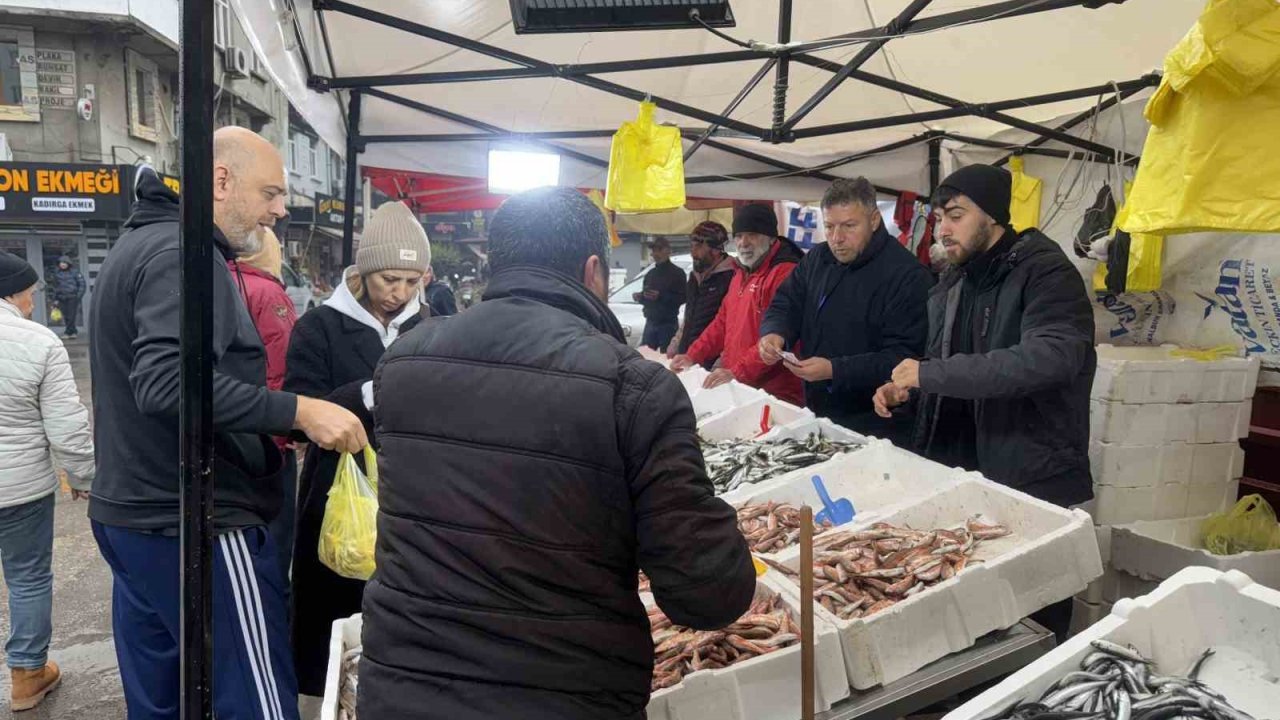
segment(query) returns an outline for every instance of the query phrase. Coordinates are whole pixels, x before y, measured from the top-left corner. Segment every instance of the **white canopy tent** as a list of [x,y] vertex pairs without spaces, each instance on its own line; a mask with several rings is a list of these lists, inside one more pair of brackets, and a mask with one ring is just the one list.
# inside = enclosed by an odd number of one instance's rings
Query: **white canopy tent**
[[[561,183],[582,187],[603,187],[611,132],[636,114],[638,100],[649,94],[659,106],[658,119],[686,130],[686,149],[710,126],[719,126],[686,164],[690,196],[776,199],[817,197],[831,177],[865,175],[884,190],[930,191],[930,143],[946,134],[982,139],[1015,125],[1045,149],[1081,147],[1027,131],[1054,130],[1053,118],[1070,118],[1118,97],[1141,99],[1165,53],[1195,22],[1204,0],[1009,0],[1000,3],[957,0],[735,0],[736,27],[724,30],[732,39],[778,42],[781,9],[790,8],[790,40],[807,44],[844,33],[866,35],[831,47],[779,52],[776,45],[742,49],[705,29],[545,35],[515,35],[509,0],[236,0],[250,38],[295,106],[328,144],[347,147],[346,115],[352,93],[363,94],[359,128],[363,165],[484,178],[488,149],[498,142],[527,141],[562,151]],[[802,119],[793,115],[854,59],[861,63]],[[724,111],[758,74],[758,81],[732,112]],[[787,66],[785,91],[775,96],[780,64]],[[512,133],[563,133],[553,139],[522,137]],[[1103,158],[1107,147],[1083,145]]]

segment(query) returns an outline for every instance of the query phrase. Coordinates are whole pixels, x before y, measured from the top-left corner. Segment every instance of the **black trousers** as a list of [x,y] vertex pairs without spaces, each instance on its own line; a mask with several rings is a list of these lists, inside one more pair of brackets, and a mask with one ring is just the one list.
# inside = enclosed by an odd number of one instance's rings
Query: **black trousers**
[[64,335],[74,335],[78,334],[77,325],[77,318],[81,302],[81,298],[77,296],[70,297],[61,297],[57,298],[58,305],[62,312],[65,331]]

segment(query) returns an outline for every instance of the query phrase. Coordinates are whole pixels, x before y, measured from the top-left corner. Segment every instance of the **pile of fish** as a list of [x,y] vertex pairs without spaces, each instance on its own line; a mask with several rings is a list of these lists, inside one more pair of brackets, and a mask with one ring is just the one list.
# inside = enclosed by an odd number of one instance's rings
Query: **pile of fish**
[[837,454],[859,449],[864,446],[855,442],[833,441],[814,433],[802,440],[784,439],[761,442],[751,440],[701,441],[707,471],[718,494],[729,492],[745,484],[754,483],[825,461]]
[[362,654],[362,645],[346,651],[342,656],[341,669],[341,678],[339,692],[339,701],[338,720],[357,720],[358,668]]
[[1201,668],[1213,652],[1212,648],[1206,650],[1183,676],[1158,675],[1156,665],[1132,648],[1096,639],[1092,644],[1095,651],[1083,658],[1078,671],[1069,673],[1050,686],[1035,703],[1021,700],[984,720],[1171,720],[1177,718],[1194,718],[1200,720],[1253,720],[1251,716],[1233,707],[1223,696],[1197,680]]
[[[854,619],[868,617],[922,591],[928,587],[950,579],[966,567],[981,542],[1009,535],[1011,531],[1005,526],[987,522],[978,515],[966,521],[965,527],[924,531],[877,522],[865,530],[829,532],[814,540],[814,597],[827,611],[842,619]],[[764,562],[793,578],[799,577],[797,572],[781,564],[762,558]]]
[[687,675],[698,670],[722,668],[779,650],[799,642],[800,630],[791,613],[779,600],[777,594],[757,599],[744,615],[734,623],[718,631],[698,631],[673,624],[657,606],[648,612],[655,652],[655,665],[651,688],[655,691],[675,685]]
[[[773,553],[799,543],[801,523],[801,509],[792,505],[770,501],[765,503],[755,503],[745,504],[737,509],[737,519],[739,528],[754,553]],[[815,534],[823,532],[833,526],[828,520],[821,523],[815,523]]]

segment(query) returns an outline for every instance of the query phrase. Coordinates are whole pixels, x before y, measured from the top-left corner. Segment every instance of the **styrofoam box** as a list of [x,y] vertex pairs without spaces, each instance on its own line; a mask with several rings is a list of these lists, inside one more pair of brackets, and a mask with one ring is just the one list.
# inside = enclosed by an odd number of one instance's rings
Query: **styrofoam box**
[[1238,495],[1239,485],[1238,479],[1225,483],[1173,483],[1157,486],[1135,487],[1121,487],[1094,484],[1094,519],[1098,524],[1117,525],[1143,520],[1163,520],[1218,512],[1235,503]]
[[[818,604],[816,613],[839,629],[849,682],[855,689],[865,689],[903,678],[935,660],[972,646],[978,638],[992,631],[1010,627],[1037,610],[1075,595],[1102,573],[1096,534],[1088,514],[1079,510],[1066,510],[1006,487],[971,476],[931,496],[882,514],[881,521],[923,529],[957,527],[977,513],[1011,528],[1012,535],[980,544],[973,556],[976,560],[951,580],[937,584],[866,619],[839,620]],[[798,585],[783,577],[789,592],[799,594]],[[798,558],[783,562],[793,569],[798,566]],[[866,527],[866,518],[849,527]]]
[[[677,685],[654,692],[646,709],[649,720],[798,720],[800,716],[801,692],[800,648],[797,644],[780,650],[720,669],[698,671],[688,675]],[[815,613],[815,708],[820,712],[830,709],[832,705],[850,694],[846,680],[838,635],[832,626],[817,619]],[[761,593],[778,594],[799,624],[798,600],[782,591],[767,572],[757,581],[757,598]]]
[[1072,614],[1069,626],[1069,635],[1073,636],[1087,629],[1110,614],[1113,605],[1105,602],[1094,603],[1083,600],[1080,595],[1072,598]]
[[1233,442],[1248,436],[1252,407],[1252,400],[1218,403],[1156,404],[1134,405],[1093,399],[1090,411],[1090,436],[1092,440],[1140,445],[1170,442],[1211,443]]
[[705,369],[699,366],[693,366],[681,372],[676,375],[684,387],[686,391],[691,397],[702,388],[703,383],[709,374]]
[[945,716],[943,720],[974,720],[987,717],[1020,699],[1039,697],[1050,685],[1068,673],[1077,670],[1082,659],[1093,651],[1092,640],[1101,639],[1133,647],[1155,663],[1155,672],[1180,675],[1210,646],[1216,653],[1204,663],[1198,679],[1225,696],[1236,709],[1259,718],[1275,717],[1276,700],[1280,697],[1280,646],[1276,633],[1280,626],[1280,592],[1257,583],[1238,571],[1222,572],[1207,568],[1191,567],[1178,572],[1145,597],[1118,601],[1109,616]]
[[1242,571],[1261,584],[1280,589],[1280,550],[1241,553],[1227,556],[1214,555],[1201,546],[1201,526],[1208,515],[1170,520],[1132,523],[1115,527],[1113,531],[1114,565],[1116,569],[1148,581],[1159,581],[1169,578],[1186,566],[1204,566],[1223,571],[1235,569]]
[[1117,569],[1104,563],[1104,574],[1090,584],[1086,591],[1077,595],[1080,600],[1093,604],[1112,604],[1123,598],[1139,597],[1152,591],[1158,585],[1158,581],[1145,580]]
[[1097,347],[1098,363],[1091,394],[1092,398],[1119,401],[1132,404],[1155,403],[1236,402],[1250,398],[1255,394],[1260,363],[1257,357],[1244,358],[1232,357],[1206,361],[1175,357],[1172,353],[1178,347],[1171,345],[1152,347],[1120,347],[1104,344]]
[[707,440],[716,441],[735,439],[752,439],[762,435],[761,422],[765,406],[770,408],[770,428],[795,422],[796,420],[814,418],[813,413],[767,395],[702,421],[698,429],[699,435]]
[[815,434],[823,438],[841,442],[854,442],[864,444],[873,439],[839,425],[826,418],[817,418],[810,415],[785,424],[776,426],[768,433],[760,437],[764,440],[774,440],[787,438],[801,440]]
[[1092,476],[1095,484],[1119,487],[1142,487],[1169,484],[1203,485],[1225,484],[1243,476],[1244,450],[1237,441],[1207,444],[1171,443],[1160,445],[1116,444],[1090,441],[1089,454]]
[[698,388],[690,395],[696,417],[701,420],[705,420],[753,401],[769,397],[764,392],[741,383],[731,381],[713,388]]
[[[831,498],[848,498],[855,508],[856,520],[863,523],[874,520],[886,511],[937,493],[972,475],[939,464],[895,447],[888,440],[872,440],[863,449],[839,455],[825,462],[785,475],[775,481],[746,486],[722,496],[725,501],[736,507],[746,504],[773,501],[797,506],[807,504],[819,511],[823,506],[811,482],[812,475],[820,475]],[[779,558],[790,558],[799,554],[797,545],[777,553]]]
[[337,720],[339,708],[339,697],[341,677],[341,660],[344,653],[349,649],[361,644],[362,632],[362,614],[358,613],[348,618],[334,621],[332,625],[329,658],[327,667],[324,694],[319,716],[319,720]]

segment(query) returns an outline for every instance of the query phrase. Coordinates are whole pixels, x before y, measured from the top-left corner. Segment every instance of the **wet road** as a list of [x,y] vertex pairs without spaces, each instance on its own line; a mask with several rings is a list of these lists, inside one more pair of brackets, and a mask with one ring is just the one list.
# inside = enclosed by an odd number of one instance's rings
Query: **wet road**
[[[125,707],[111,632],[111,577],[109,569],[99,554],[86,516],[87,502],[72,501],[69,495],[59,491],[55,511],[53,635],[50,657],[61,666],[64,674],[62,686],[52,694],[36,709],[11,715],[22,720],[91,720],[125,718]],[[68,346],[82,399],[89,407],[90,389],[86,340],[79,339]],[[0,582],[0,637],[7,637],[9,622],[7,607],[7,588]],[[8,717],[9,673],[4,671],[0,676],[0,718]]]

